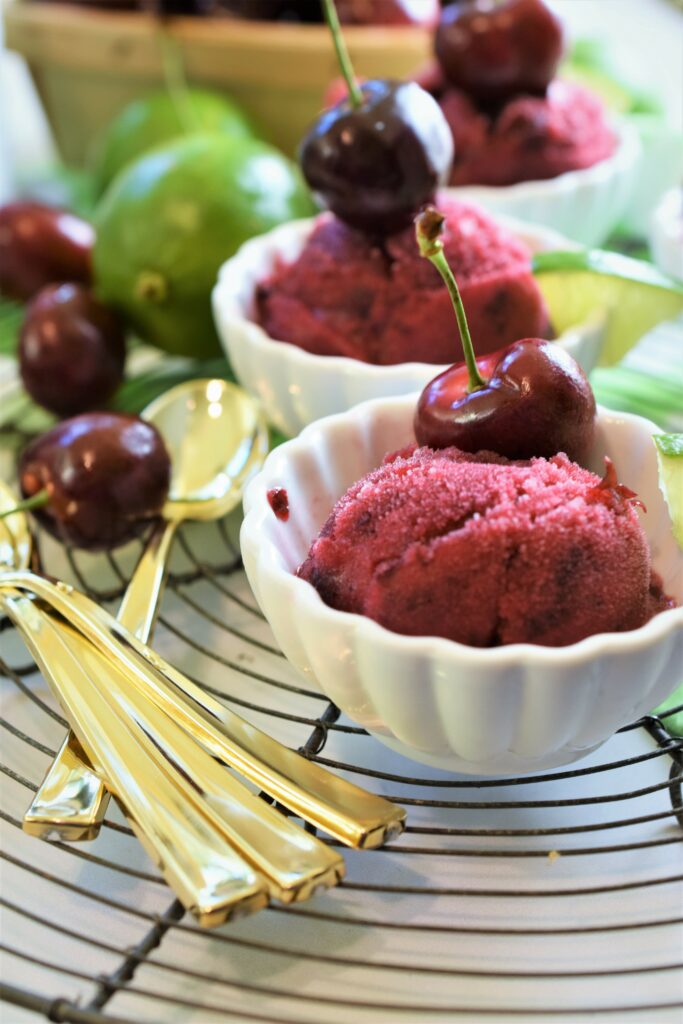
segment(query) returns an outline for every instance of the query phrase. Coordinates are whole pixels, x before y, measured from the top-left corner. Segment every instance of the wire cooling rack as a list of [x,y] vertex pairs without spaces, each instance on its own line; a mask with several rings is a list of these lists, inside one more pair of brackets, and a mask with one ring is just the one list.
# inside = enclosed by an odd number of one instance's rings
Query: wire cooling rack
[[[0,621],[2,792],[2,1024],[36,1021],[218,1024],[234,1021],[377,1024],[470,1020],[561,1020],[680,1021],[683,1004],[682,800],[683,742],[667,733],[666,718],[648,717],[627,727],[592,756],[572,767],[531,777],[482,780],[436,773],[390,752],[302,683],[278,650],[244,578],[236,541],[237,519],[183,529],[179,535],[155,641],[158,650],[241,714],[319,763],[403,804],[409,812],[407,832],[381,852],[346,852],[347,878],[340,887],[297,907],[276,906],[208,933],[199,929],[176,902],[113,804],[99,839],[89,844],[45,843],[22,834],[21,818],[64,735],[65,721],[8,620]],[[140,547],[105,557],[66,551],[39,534],[38,557],[46,570],[74,583],[114,610]]]

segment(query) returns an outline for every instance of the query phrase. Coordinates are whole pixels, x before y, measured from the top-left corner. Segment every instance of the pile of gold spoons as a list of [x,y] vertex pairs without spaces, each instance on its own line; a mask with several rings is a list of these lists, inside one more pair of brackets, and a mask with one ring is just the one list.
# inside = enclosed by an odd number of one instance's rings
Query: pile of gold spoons
[[[172,456],[173,480],[163,522],[154,529],[123,600],[117,620],[79,591],[29,572],[30,534],[24,514],[18,512],[0,521],[0,606],[17,626],[73,729],[25,816],[25,830],[45,838],[90,839],[98,832],[110,792],[117,798],[134,831],[184,905],[204,926],[217,926],[235,914],[256,911],[273,899],[288,902],[305,899],[318,889],[338,883],[345,869],[339,853],[266,803],[234,776],[238,773],[294,813],[350,847],[375,847],[402,831],[405,815],[402,809],[335,776],[282,745],[223,706],[146,646],[155,620],[174,528],[184,519],[211,519],[225,514],[239,502],[244,483],[265,457],[268,436],[256,405],[241,390],[220,380],[181,385],[154,403],[143,414],[160,428]],[[0,512],[16,504],[10,491],[0,484]]]

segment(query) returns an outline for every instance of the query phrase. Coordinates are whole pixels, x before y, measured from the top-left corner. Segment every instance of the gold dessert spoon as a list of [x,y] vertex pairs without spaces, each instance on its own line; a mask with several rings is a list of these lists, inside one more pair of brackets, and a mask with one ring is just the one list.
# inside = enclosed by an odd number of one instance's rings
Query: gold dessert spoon
[[[74,728],[83,750],[120,801],[137,835],[185,906],[206,926],[218,925],[237,912],[251,912],[265,906],[270,895],[285,902],[307,898],[317,889],[338,883],[345,870],[340,855],[273,809],[235,779],[188,733],[135,687],[116,659],[108,660],[67,624],[46,613],[39,603],[8,587],[3,587],[0,604],[17,625]],[[30,554],[30,537],[24,516],[19,512],[0,525],[0,566],[26,565]],[[0,486],[0,510],[15,505],[10,493]]]
[[[146,644],[151,635],[163,590],[172,543],[177,528],[184,520],[214,520],[227,514],[239,504],[246,481],[260,467],[268,451],[268,435],[264,419],[256,402],[236,385],[218,379],[189,381],[169,390],[146,407],[141,416],[155,425],[164,438],[171,459],[172,476],[169,494],[160,522],[154,527],[127,588],[117,616],[120,622]],[[108,802],[108,793],[101,781],[85,762],[76,737],[70,731],[24,817],[24,829],[31,835],[68,841],[90,840],[98,835]]]

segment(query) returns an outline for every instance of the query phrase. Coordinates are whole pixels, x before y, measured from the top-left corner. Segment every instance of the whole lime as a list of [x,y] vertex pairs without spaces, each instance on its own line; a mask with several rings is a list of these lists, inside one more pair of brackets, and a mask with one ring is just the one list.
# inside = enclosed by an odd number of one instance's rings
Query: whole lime
[[210,296],[220,266],[244,241],[286,221],[309,215],[314,208],[297,166],[269,145],[252,139],[231,139],[217,134],[196,134],[160,147],[129,166],[114,182],[97,209],[95,219],[97,236],[93,257],[95,283],[101,299],[121,311],[142,338],[173,354],[204,357],[220,350],[212,318]]
[[251,137],[254,133],[246,116],[235,103],[223,95],[205,90],[192,88],[173,95],[166,91],[156,92],[136,100],[124,108],[108,125],[95,148],[93,169],[97,190],[100,195],[123,167],[155,147],[183,135],[199,132],[217,131],[233,137]]

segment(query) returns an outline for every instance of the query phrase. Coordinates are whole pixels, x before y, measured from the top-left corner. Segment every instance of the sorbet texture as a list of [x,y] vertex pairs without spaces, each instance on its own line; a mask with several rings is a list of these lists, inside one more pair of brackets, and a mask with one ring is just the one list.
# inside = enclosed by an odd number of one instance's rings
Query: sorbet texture
[[[412,227],[392,236],[380,246],[331,215],[323,215],[295,263],[282,266],[258,287],[255,299],[257,319],[271,338],[292,343],[316,355],[344,356],[376,364],[411,362],[449,364],[464,358],[449,296],[436,268],[420,256]],[[483,355],[503,347],[522,337],[547,337],[550,331],[547,311],[531,270],[530,257],[526,247],[479,209],[441,197],[439,207],[446,217],[442,238],[448,260],[457,277],[477,353]]]
[[520,96],[512,99],[494,116],[479,110],[465,93],[455,89],[446,89],[438,100],[454,136],[455,156],[451,181],[453,185],[476,185],[505,186],[527,181],[551,179],[569,171],[586,169],[611,156],[616,149],[617,139],[607,123],[601,101],[586,89],[569,82],[556,80],[550,84],[546,97]]
[[605,493],[598,477],[559,454],[552,458],[512,463],[492,453],[467,454],[455,449],[408,448],[386,458],[384,464],[352,486],[335,506],[297,574],[316,588],[324,601],[335,609],[363,614],[398,634],[438,636],[481,648],[523,642],[552,646],[569,645],[595,633],[631,630],[644,624],[654,613],[666,605],[652,580],[650,550],[635,508],[615,492]]

